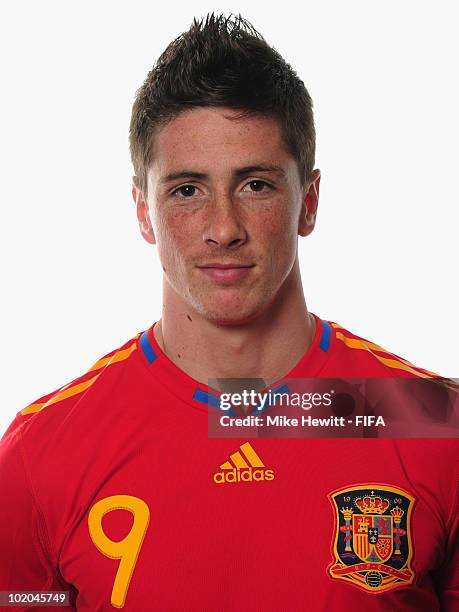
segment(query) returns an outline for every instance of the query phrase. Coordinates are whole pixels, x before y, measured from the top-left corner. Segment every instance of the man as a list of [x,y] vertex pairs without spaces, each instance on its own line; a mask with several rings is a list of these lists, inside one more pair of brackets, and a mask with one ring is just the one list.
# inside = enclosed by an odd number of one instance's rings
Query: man
[[279,437],[210,437],[207,418],[219,414],[219,394],[230,379],[256,379],[274,387],[282,380],[365,377],[424,380],[435,375],[308,311],[302,289],[297,250],[298,236],[307,236],[315,227],[321,173],[314,166],[315,141],[311,100],[300,78],[245,20],[210,16],[170,44],[136,95],[129,136],[135,174],[132,191],[142,236],[157,247],[164,272],[162,319],[99,360],[84,375],[22,409],[4,436],[1,447],[0,589],[11,591],[69,591],[71,604],[77,610],[343,610],[454,610],[459,606],[458,443],[454,440],[419,440]]

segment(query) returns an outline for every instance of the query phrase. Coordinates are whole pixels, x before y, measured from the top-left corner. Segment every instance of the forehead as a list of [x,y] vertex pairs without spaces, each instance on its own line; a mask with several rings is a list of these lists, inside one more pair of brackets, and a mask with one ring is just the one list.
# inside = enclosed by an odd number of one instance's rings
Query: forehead
[[282,164],[287,165],[292,158],[284,143],[279,122],[275,118],[259,115],[254,115],[242,118],[236,118],[240,111],[226,108],[212,108],[204,107],[183,112],[158,130],[154,138],[152,169],[155,173],[170,172],[171,168],[190,167],[190,164],[201,170],[220,167],[234,167],[262,163]]

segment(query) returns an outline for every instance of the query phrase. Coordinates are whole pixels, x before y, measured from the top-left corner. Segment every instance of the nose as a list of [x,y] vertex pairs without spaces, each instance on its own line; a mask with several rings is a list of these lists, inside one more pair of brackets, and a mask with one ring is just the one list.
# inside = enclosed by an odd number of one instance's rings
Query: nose
[[211,204],[208,215],[208,221],[203,235],[203,239],[209,246],[219,246],[225,248],[237,248],[246,242],[247,238],[247,234],[239,216],[237,208],[229,195],[218,195]]

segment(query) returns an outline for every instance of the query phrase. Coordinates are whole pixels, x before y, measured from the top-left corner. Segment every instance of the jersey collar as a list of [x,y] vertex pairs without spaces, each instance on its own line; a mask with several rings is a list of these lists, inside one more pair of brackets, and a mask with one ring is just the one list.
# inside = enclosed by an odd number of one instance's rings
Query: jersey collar
[[[219,391],[212,388],[194,379],[176,365],[162,350],[157,342],[153,332],[156,322],[151,327],[141,333],[137,341],[139,350],[137,352],[149,371],[159,382],[167,387],[175,395],[195,408],[206,411],[209,405],[219,410]],[[317,376],[325,364],[332,350],[333,338],[333,329],[328,322],[311,313],[315,317],[316,327],[314,337],[310,345],[298,362],[278,383],[273,383],[269,388],[274,389],[283,384],[287,378],[313,378]]]

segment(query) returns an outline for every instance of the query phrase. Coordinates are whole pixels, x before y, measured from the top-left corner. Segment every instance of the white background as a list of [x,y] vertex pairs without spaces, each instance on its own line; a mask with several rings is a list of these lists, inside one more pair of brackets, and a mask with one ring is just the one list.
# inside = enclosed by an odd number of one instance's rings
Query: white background
[[280,3],[242,1],[230,4],[203,2],[186,3],[55,1],[7,3],[1,18],[1,127],[2,399],[0,410],[0,435],[19,409],[85,372],[99,358],[157,320],[161,312],[161,271],[154,247],[144,242],[138,231],[130,191],[131,167],[128,148],[128,125],[135,92],[165,45],[190,26],[193,16],[204,16],[208,11],[241,12],[288,61],[304,81],[314,101],[317,132],[317,165],[322,171],[318,224],[313,234],[300,242],[301,265],[308,308],[323,318],[330,319],[425,368],[447,376],[458,377],[457,284],[456,274],[458,211],[457,162],[459,93],[457,75],[458,43],[454,2],[388,1],[374,4],[367,1]]

